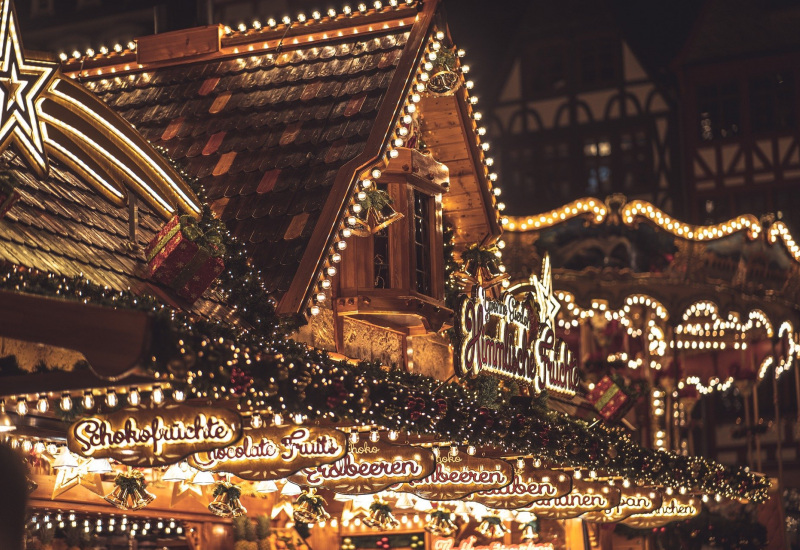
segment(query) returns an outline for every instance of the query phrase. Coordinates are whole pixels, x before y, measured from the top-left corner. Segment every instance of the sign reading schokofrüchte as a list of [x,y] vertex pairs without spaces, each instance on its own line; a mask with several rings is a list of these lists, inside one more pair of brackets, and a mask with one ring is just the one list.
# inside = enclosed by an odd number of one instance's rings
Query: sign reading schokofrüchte
[[194,453],[226,447],[238,441],[242,434],[241,418],[236,412],[220,408],[172,404],[159,407],[124,408],[109,414],[98,414],[82,418],[71,425],[68,431],[67,442],[70,450],[84,457],[101,458],[112,458],[129,466],[162,466],[176,463]]
[[534,275],[530,278],[536,292],[529,293],[523,301],[519,301],[510,293],[505,293],[500,300],[488,299],[482,286],[476,285],[471,296],[462,297],[456,311],[456,327],[457,343],[454,361],[456,373],[462,377],[473,377],[483,371],[514,379],[532,385],[538,393],[546,390],[568,395],[575,395],[579,382],[577,361],[565,343],[555,336],[555,318],[560,306],[553,294],[549,256],[545,256],[541,278]]
[[201,470],[230,473],[251,481],[261,481],[281,479],[302,469],[335,462],[345,455],[347,447],[346,434],[333,428],[287,426],[244,430],[244,437],[235,445],[196,453],[189,458],[190,465]]

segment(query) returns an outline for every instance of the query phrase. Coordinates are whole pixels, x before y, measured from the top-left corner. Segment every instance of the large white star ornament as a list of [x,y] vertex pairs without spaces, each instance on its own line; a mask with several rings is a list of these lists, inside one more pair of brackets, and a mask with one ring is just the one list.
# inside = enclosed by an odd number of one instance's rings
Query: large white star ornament
[[47,87],[57,73],[56,63],[40,59],[26,58],[18,30],[18,23],[11,1],[3,1],[0,5],[0,150],[4,149],[11,143],[15,144],[17,152],[23,156],[31,168],[42,178],[48,171],[48,163],[44,143],[46,136],[46,131],[38,116],[36,103],[40,95]]
[[552,270],[549,255],[545,255],[542,265],[541,276],[531,274],[530,281],[535,290],[539,321],[541,323],[549,322],[551,327],[555,327],[555,320],[561,305],[553,293],[552,284]]

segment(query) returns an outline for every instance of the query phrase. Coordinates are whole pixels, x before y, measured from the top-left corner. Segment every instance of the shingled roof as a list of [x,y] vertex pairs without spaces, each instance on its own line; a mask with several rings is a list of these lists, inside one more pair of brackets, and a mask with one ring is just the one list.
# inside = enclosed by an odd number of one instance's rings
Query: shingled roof
[[[62,68],[130,123],[152,144],[163,147],[174,161],[203,185],[211,208],[245,245],[268,290],[276,296],[279,313],[301,312],[343,219],[360,173],[382,158],[415,78],[436,17],[437,1],[366,10],[363,14],[329,16],[326,20],[228,34],[216,25],[139,39],[138,49],[66,62]],[[80,275],[114,288],[139,287],[145,284],[142,248],[166,220],[139,203],[138,249],[129,243],[127,210],[107,203],[70,170],[55,161],[49,180],[40,182],[15,158],[12,162],[22,180],[22,199],[7,217],[16,224],[0,223],[1,258],[10,262],[66,275]],[[465,88],[454,97],[423,99],[423,111],[430,111],[422,129],[436,159],[449,165],[453,186],[445,198],[445,210],[453,212],[458,243],[496,238],[500,231],[486,165]]]

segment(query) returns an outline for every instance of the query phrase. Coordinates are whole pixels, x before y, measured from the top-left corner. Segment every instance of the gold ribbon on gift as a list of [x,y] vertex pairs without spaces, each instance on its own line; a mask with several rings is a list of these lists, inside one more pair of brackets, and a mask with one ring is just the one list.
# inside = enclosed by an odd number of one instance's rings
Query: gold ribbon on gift
[[[149,262],[161,251],[172,238],[180,231],[186,239],[196,243],[207,255],[202,262],[207,260],[211,257],[222,257],[225,253],[225,248],[222,242],[222,239],[217,230],[211,229],[204,233],[200,228],[193,217],[187,215],[179,216],[177,223],[174,224],[166,234],[161,237],[153,248],[149,250],[146,259]],[[172,220],[168,223],[173,224]]]

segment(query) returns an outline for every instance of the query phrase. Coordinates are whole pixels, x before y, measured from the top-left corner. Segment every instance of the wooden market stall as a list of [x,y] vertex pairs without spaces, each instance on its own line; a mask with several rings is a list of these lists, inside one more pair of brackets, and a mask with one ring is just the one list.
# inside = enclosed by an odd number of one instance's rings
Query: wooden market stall
[[584,401],[579,362],[557,325],[560,302],[553,292],[549,260],[544,258],[528,288],[510,291],[500,249],[499,191],[463,53],[452,41],[437,0],[377,2],[238,27],[213,26],[142,38],[126,47],[57,62],[24,51],[10,0],[2,1],[0,81],[6,91],[0,127],[0,262],[0,429],[30,466],[29,548],[347,549],[366,548],[537,550],[609,546],[598,525],[621,522],[648,529],[699,515],[703,498],[763,501],[770,483],[759,475],[699,458],[641,448],[620,428],[554,411],[557,400],[576,406]]

